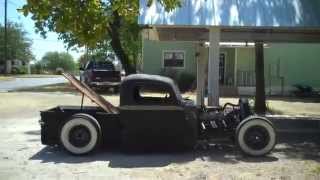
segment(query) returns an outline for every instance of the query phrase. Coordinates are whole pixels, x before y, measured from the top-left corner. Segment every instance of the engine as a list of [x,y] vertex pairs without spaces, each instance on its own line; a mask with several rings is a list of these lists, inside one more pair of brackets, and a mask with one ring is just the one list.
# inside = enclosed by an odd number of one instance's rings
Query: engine
[[227,112],[216,110],[212,111],[203,112],[200,116],[200,118],[202,122],[202,128],[205,129],[211,129],[211,128],[215,129],[219,128],[220,129],[230,130],[235,128],[240,121],[239,115],[238,114],[236,110],[232,110],[232,111],[225,113]]
[[243,99],[239,99],[239,104],[226,103],[222,108],[204,108],[200,115],[200,117],[202,129],[210,129],[229,130],[234,130],[240,122],[243,119],[249,116],[251,113],[249,106],[248,101]]

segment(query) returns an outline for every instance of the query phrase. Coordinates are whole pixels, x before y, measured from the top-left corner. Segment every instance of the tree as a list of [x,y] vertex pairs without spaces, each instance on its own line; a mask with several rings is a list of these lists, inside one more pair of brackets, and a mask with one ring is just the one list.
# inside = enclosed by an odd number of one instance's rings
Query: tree
[[[141,38],[140,34],[141,28],[137,22],[139,11],[139,0],[82,0],[71,0],[67,1],[63,0],[57,0],[53,1],[47,0],[28,0],[21,10],[26,17],[29,13],[34,21],[35,21],[36,31],[45,36],[48,31],[58,32],[60,38],[65,42],[69,48],[87,46],[85,47],[93,49],[102,45],[107,45],[111,47],[120,60],[127,74],[131,74],[136,72],[135,65],[136,59],[141,47]],[[171,10],[180,5],[180,0],[156,0],[164,6],[167,11]],[[149,5],[155,0],[148,0]]]
[[[26,32],[25,32],[20,24],[12,23],[8,23],[7,27],[8,37],[8,49],[7,60],[12,60],[17,59],[26,62],[28,62],[34,59],[34,57],[31,50],[32,41],[26,37]],[[5,51],[4,42],[4,27],[1,23],[0,26],[0,54],[1,60],[0,58],[0,63],[5,63],[6,60],[4,58]]]
[[44,70],[46,70],[55,73],[60,69],[63,69],[63,71],[74,71],[76,68],[76,64],[73,59],[73,57],[69,54],[65,52],[60,53],[58,52],[47,52],[42,58],[40,62],[38,62]]
[[88,62],[90,57],[88,56],[90,55],[84,54],[80,56],[77,62],[79,67],[84,67],[87,63]]

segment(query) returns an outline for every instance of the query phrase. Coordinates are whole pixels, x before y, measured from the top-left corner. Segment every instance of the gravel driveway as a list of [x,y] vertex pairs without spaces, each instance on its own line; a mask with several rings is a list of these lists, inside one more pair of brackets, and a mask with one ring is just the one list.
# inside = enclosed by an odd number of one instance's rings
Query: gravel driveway
[[[59,104],[74,105],[80,102],[81,96],[70,94],[66,94],[52,93],[48,94],[42,93],[0,93],[0,113],[1,117],[0,130],[0,179],[37,179],[41,180],[46,179],[173,179],[265,179],[320,179],[320,163],[319,145],[312,143],[294,142],[278,144],[272,154],[266,157],[258,158],[245,157],[231,145],[224,142],[220,142],[211,145],[209,150],[199,150],[192,152],[181,153],[147,154],[125,154],[115,150],[103,149],[91,155],[79,157],[72,156],[57,147],[48,147],[41,145],[38,121],[39,117],[39,111]],[[112,101],[117,100],[116,96],[107,97]],[[86,105],[91,103],[86,101]]]

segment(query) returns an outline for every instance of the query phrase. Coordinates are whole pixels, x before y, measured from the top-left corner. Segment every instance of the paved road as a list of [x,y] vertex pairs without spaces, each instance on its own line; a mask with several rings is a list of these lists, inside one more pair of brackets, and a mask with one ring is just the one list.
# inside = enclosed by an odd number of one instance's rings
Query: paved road
[[9,91],[18,89],[23,88],[39,86],[46,85],[61,83],[66,82],[68,81],[62,77],[54,77],[52,78],[15,78],[14,80],[8,81],[0,81],[0,92],[3,91]]

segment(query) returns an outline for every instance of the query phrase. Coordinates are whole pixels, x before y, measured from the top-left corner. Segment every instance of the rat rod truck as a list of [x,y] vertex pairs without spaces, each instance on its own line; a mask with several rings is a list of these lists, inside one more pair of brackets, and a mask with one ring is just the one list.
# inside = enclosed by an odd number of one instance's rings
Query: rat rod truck
[[[192,149],[200,142],[205,142],[217,137],[227,137],[233,140],[243,153],[252,156],[261,156],[270,152],[274,147],[276,143],[276,134],[273,125],[270,121],[263,117],[252,115],[249,106],[248,101],[244,99],[240,99],[238,104],[227,103],[222,107],[214,107],[196,106],[191,100],[182,98],[178,88],[170,78],[155,75],[137,74],[124,78],[120,86],[120,106],[116,107],[111,104],[84,84],[79,81],[72,75],[66,73],[62,74],[83,94],[81,106],[60,106],[41,112],[41,140],[44,145],[61,145],[69,152],[76,155],[86,154],[92,151],[102,144],[107,145],[115,144],[120,145],[126,149],[142,150],[179,149]],[[84,94],[99,106],[82,106]]]

